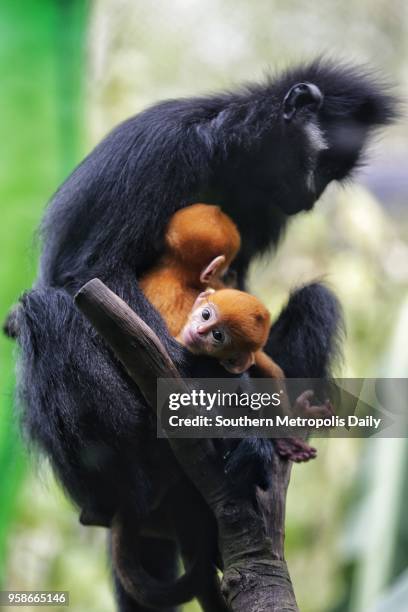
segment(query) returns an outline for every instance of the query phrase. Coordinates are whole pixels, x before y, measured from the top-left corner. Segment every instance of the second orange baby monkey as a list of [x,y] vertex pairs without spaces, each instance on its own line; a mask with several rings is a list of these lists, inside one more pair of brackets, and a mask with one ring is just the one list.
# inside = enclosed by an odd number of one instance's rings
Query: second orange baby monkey
[[140,287],[146,296],[164,318],[171,334],[176,337],[184,325],[192,309],[198,294],[205,290],[210,284],[215,290],[222,287],[221,275],[226,271],[238,252],[241,244],[240,234],[234,222],[216,206],[198,203],[179,210],[171,217],[165,235],[164,253],[155,266],[140,279]]

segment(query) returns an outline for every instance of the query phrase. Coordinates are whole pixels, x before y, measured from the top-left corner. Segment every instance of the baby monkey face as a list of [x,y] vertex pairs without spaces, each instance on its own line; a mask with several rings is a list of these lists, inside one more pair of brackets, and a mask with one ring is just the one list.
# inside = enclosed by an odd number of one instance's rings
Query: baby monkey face
[[207,354],[216,357],[221,355],[230,343],[230,338],[227,330],[223,324],[216,305],[211,302],[210,297],[214,290],[207,290],[198,296],[186,324],[182,330],[180,336],[181,341],[187,349],[196,354]]

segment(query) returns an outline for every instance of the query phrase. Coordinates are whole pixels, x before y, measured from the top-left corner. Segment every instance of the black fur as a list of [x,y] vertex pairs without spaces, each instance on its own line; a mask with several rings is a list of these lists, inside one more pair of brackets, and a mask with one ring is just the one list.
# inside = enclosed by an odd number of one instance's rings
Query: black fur
[[294,290],[288,303],[271,329],[269,339],[265,349],[271,357],[279,363],[288,378],[327,378],[330,374],[329,368],[334,357],[338,357],[341,351],[341,338],[343,330],[343,325],[340,305],[331,291],[320,283],[316,282]]
[[[322,284],[316,282],[295,290],[273,326],[265,350],[282,368],[288,378],[317,379],[308,381],[307,388],[314,390],[317,398],[323,401],[329,396],[325,391],[325,381],[330,375],[330,366],[333,360],[340,357],[343,325],[341,307],[334,295]],[[240,482],[256,482],[263,488],[267,488],[273,476],[269,468],[273,450],[268,440],[245,438],[233,447],[235,452],[227,454],[226,471],[234,477],[236,473]],[[298,383],[292,382],[290,392],[292,402],[305,388],[304,380]]]
[[[63,184],[50,203],[41,228],[43,247],[39,277],[32,291],[23,296],[19,335],[21,347],[20,386],[28,435],[46,451],[69,494],[77,504],[107,524],[120,506],[140,518],[147,515],[168,474],[178,469],[165,443],[156,439],[150,411],[113,356],[73,304],[72,295],[90,278],[99,277],[121,296],[159,334],[181,372],[206,374],[209,361],[189,357],[170,337],[162,320],[142,295],[136,279],[160,254],[165,226],[174,211],[198,200],[219,204],[235,220],[242,235],[242,248],[235,266],[241,287],[250,259],[276,244],[289,215],[312,207],[330,180],[346,178],[359,160],[369,132],[394,118],[395,102],[379,84],[356,69],[319,62],[291,70],[263,84],[216,96],[163,102],[122,123],[99,144]],[[337,324],[333,297],[318,284],[295,293],[272,330],[271,351],[290,376],[326,376]],[[324,95],[320,109],[300,108],[289,122],[283,116],[283,101],[288,90],[297,82],[313,82]],[[248,469],[249,478],[263,479],[258,469],[271,454],[269,442],[244,442],[230,458],[229,469],[254,462],[255,470]],[[314,126],[326,148],[316,146],[305,126]]]

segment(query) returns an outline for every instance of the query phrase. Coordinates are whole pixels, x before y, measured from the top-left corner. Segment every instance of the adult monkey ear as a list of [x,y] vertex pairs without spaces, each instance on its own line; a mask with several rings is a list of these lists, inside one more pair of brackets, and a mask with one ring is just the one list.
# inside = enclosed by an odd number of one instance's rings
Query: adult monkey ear
[[298,83],[290,88],[283,101],[283,116],[286,121],[291,121],[296,115],[298,111],[306,107],[313,112],[317,112],[320,108],[323,102],[323,94],[317,86],[311,83]]

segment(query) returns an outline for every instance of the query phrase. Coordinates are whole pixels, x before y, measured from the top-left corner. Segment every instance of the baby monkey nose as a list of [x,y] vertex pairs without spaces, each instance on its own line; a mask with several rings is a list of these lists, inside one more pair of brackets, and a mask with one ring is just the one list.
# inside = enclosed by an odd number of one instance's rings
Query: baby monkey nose
[[214,326],[213,322],[209,324],[200,324],[196,329],[197,333],[200,335],[204,335],[208,333]]

